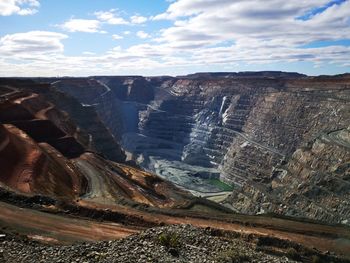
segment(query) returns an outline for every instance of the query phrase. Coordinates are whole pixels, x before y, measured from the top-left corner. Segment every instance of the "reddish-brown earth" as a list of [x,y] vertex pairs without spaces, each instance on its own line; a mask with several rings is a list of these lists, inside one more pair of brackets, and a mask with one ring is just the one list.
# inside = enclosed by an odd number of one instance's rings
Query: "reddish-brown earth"
[[2,192],[0,203],[0,227],[5,231],[18,233],[44,242],[69,243],[80,241],[108,240],[122,238],[149,227],[167,224],[189,224],[204,228],[209,227],[214,229],[256,238],[267,236],[279,240],[289,240],[310,248],[315,248],[323,252],[330,251],[350,258],[350,232],[346,226],[334,226],[266,216],[248,216],[234,214],[222,206],[200,198],[195,198],[189,193],[154,175],[124,163],[111,162],[98,154],[90,147],[88,134],[74,123],[65,112],[60,111],[53,103],[48,102],[40,95],[18,87],[8,85],[0,87],[0,180]]

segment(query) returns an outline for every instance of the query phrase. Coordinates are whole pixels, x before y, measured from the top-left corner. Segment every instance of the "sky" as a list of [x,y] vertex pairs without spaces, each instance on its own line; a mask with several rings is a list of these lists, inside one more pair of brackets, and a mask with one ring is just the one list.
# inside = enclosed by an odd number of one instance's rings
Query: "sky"
[[350,0],[297,0],[293,1],[279,0],[0,0],[0,76],[80,76],[103,75],[142,75],[146,76],[163,75],[182,75],[197,72],[227,72],[273,70],[298,72],[310,75],[350,73]]

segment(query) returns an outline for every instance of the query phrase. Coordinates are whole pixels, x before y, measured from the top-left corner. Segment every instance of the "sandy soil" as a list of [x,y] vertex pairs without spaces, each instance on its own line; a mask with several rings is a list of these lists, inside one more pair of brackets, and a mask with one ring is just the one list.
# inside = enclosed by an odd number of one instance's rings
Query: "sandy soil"
[[143,228],[132,227],[114,223],[102,223],[90,220],[86,220],[50,214],[29,209],[19,208],[15,206],[0,202],[0,207],[1,211],[0,216],[0,225],[9,229],[15,229],[22,234],[26,235],[33,236],[37,239],[52,241],[59,243],[73,243],[79,241],[113,240],[122,238],[138,232]]

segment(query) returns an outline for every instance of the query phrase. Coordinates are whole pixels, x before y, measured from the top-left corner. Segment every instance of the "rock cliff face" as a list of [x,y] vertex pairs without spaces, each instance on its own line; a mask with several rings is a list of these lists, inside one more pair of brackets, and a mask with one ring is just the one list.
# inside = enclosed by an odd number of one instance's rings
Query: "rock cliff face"
[[[62,200],[71,204],[81,201],[102,205],[126,202],[135,202],[149,206],[161,207],[186,206],[190,203],[191,196],[187,193],[176,188],[171,184],[154,175],[122,163],[115,163],[96,154],[93,146],[94,138],[75,124],[66,113],[61,110],[44,96],[49,91],[51,100],[56,99],[54,91],[46,85],[35,84],[30,81],[18,81],[14,83],[1,79],[0,84],[0,187],[29,196],[40,195],[58,200]],[[120,149],[118,144],[111,140],[116,146],[116,150]],[[34,89],[42,93],[33,93]],[[71,101],[64,99],[60,103]],[[74,102],[66,107],[73,106]]]
[[150,78],[136,77],[95,77],[83,79],[67,79],[55,80],[54,86],[76,98],[83,104],[94,108],[116,139],[120,139],[129,159],[133,160],[143,167],[197,194],[219,200],[226,198],[224,203],[237,211],[251,214],[273,212],[287,215],[317,219],[329,222],[348,223],[350,208],[348,197],[350,183],[349,172],[350,155],[349,151],[350,79],[347,75],[332,77],[308,77],[294,73],[270,72],[236,74],[229,73],[211,74],[197,74],[177,78],[165,77]]
[[[35,90],[46,97],[45,98],[53,103],[63,110],[67,112],[72,119],[77,124],[89,134],[89,141],[90,147],[94,149],[101,154],[110,160],[120,162],[124,162],[126,157],[117,139],[107,127],[101,119],[100,114],[96,111],[94,106],[88,105],[82,105],[78,100],[71,96],[52,87],[44,90]],[[104,111],[104,116],[108,114],[112,116],[108,120],[112,122],[111,118],[113,118],[113,112]]]

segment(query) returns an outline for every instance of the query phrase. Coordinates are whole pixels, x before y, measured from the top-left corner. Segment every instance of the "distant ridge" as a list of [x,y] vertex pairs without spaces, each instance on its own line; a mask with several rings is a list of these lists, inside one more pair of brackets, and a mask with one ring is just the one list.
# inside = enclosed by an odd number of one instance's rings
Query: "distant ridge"
[[221,78],[307,78],[308,76],[304,74],[302,74],[295,72],[294,72],[272,71],[247,71],[243,72],[201,72],[187,75],[183,76],[177,76],[178,78],[195,79]]

